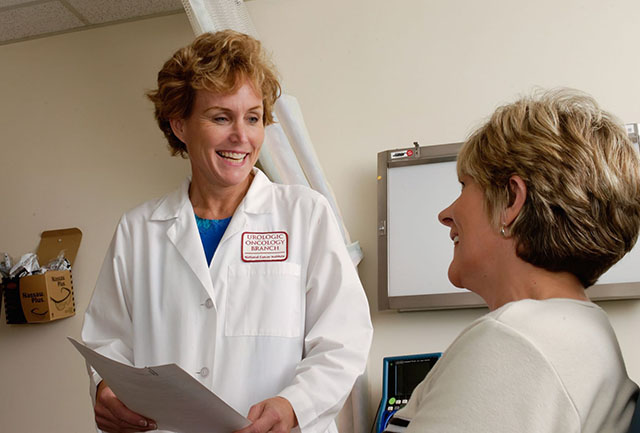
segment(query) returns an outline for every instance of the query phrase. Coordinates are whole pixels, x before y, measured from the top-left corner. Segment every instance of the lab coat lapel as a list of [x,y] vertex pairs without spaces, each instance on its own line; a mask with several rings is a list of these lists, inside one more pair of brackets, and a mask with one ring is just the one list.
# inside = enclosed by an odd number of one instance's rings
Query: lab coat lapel
[[270,213],[272,209],[273,195],[272,185],[264,173],[255,167],[253,169],[254,178],[248,191],[236,210],[231,221],[224,234],[220,242],[218,249],[226,241],[238,233],[246,230],[248,226],[248,214],[255,214]]
[[[167,235],[193,273],[195,274],[211,298],[215,299],[210,271],[205,258],[195,219],[193,208],[188,198],[190,179],[187,179],[179,189],[165,198],[160,204],[152,216],[152,220],[173,220],[167,231]],[[225,242],[236,234],[247,229],[248,225],[248,214],[262,214],[271,212],[274,197],[272,185],[268,178],[258,168],[253,169],[254,178],[248,192],[238,207],[220,242],[216,254],[220,250]],[[212,262],[215,266],[215,254]]]
[[213,297],[213,287],[203,248],[191,206],[185,206],[179,218],[175,220],[173,225],[168,229],[167,234],[169,238],[185,261],[202,284],[210,297]]
[[170,195],[161,203],[152,216],[152,219],[161,220],[172,220],[166,232],[169,239],[182,257],[185,263],[197,277],[210,297],[214,297],[213,286],[196,223],[193,208],[188,198],[189,179],[187,180],[178,191]]

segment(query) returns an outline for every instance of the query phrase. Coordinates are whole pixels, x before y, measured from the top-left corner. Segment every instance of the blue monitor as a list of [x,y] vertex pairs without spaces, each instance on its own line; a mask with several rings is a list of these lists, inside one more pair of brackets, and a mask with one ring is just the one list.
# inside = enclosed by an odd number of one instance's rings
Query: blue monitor
[[431,353],[427,354],[422,354],[387,357],[383,358],[383,385],[382,396],[376,420],[376,432],[379,433],[383,432],[387,425],[389,420],[394,413],[406,405],[414,389],[426,376],[440,357],[442,353]]

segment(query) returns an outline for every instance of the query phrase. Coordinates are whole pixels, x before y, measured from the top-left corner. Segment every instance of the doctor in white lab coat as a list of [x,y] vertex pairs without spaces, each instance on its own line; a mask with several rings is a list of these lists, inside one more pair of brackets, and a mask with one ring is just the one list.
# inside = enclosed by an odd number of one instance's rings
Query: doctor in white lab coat
[[[86,314],[81,337],[87,345],[112,358],[137,366],[176,363],[253,422],[240,433],[284,432],[336,432],[334,419],[366,364],[372,333],[367,301],[329,205],[321,195],[305,187],[273,184],[254,166],[264,138],[264,127],[273,121],[271,110],[281,88],[256,39],[230,31],[202,35],[191,44],[175,53],[158,74],[158,89],[148,94],[156,107],[156,117],[174,153],[189,157],[193,174],[177,191],[137,207],[122,217],[110,246]],[[155,421],[128,410],[95,371],[90,371],[97,427],[106,432],[148,431],[157,428]]]

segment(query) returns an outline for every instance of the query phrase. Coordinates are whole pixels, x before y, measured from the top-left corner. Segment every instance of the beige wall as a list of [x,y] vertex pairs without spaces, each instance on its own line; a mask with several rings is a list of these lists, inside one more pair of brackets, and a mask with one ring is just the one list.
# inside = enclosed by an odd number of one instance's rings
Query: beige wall
[[83,237],[73,273],[77,316],[56,322],[39,325],[5,325],[4,308],[0,323],[0,430],[8,432],[90,432],[93,425],[87,377],[81,358],[64,338],[68,335],[79,337],[83,313],[89,301],[99,268],[119,217],[125,210],[174,188],[189,171],[185,161],[169,157],[153,119],[151,104],[145,101],[144,91],[154,85],[155,75],[169,53],[190,40],[192,34],[185,15],[167,17],[18,43],[0,47],[0,128],[2,132],[0,160],[0,184],[3,190],[2,221],[0,228],[0,250],[18,256],[37,247],[40,233],[46,229],[80,227]]
[[[537,2],[494,0],[490,2],[414,0],[392,2],[381,0],[257,0],[246,3],[258,30],[279,67],[287,91],[299,99],[320,160],[335,191],[352,238],[361,241],[366,257],[359,270],[374,311],[376,307],[376,152],[408,145],[417,139],[422,145],[461,141],[495,106],[537,86],[573,86],[589,92],[626,122],[640,122],[640,57],[637,46],[639,3],[634,0],[611,2],[541,0]],[[85,233],[74,270],[77,308],[81,313],[87,305],[101,261],[119,215],[135,204],[173,189],[189,170],[184,161],[169,157],[142,92],[153,86],[156,70],[173,50],[193,37],[184,14],[0,46],[0,129],[3,133],[0,172],[3,196],[0,250],[16,255],[35,249],[41,230],[77,226]],[[90,432],[92,420],[83,363],[63,337],[79,335],[82,315],[45,325],[5,326],[3,312],[0,318],[0,418],[3,432]],[[372,412],[379,400],[381,360],[383,356],[444,350],[459,331],[485,310],[404,313],[374,313],[375,337],[369,364]],[[640,381],[640,353],[635,332],[640,325],[640,300],[603,303],[617,332],[632,378]]]

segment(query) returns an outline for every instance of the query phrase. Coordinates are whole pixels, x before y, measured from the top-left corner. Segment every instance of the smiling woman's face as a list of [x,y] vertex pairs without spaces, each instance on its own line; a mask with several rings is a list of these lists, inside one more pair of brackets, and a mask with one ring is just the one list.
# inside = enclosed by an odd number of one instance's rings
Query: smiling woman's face
[[204,90],[197,90],[191,114],[188,118],[172,120],[171,124],[175,135],[186,144],[187,149],[192,168],[193,182],[204,186],[225,188],[234,187],[244,188],[249,180],[249,174],[256,162],[264,139],[263,106],[262,98],[246,80],[234,93],[221,95]]
[[480,186],[469,176],[463,176],[460,180],[462,187],[460,195],[450,206],[440,212],[438,217],[440,222],[450,228],[450,236],[454,243],[454,255],[448,271],[449,280],[457,287],[464,288],[474,291],[474,287],[491,278],[491,274],[495,271],[496,263],[492,260],[494,251],[500,236],[492,226],[484,204],[484,193]]

